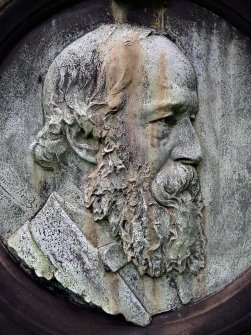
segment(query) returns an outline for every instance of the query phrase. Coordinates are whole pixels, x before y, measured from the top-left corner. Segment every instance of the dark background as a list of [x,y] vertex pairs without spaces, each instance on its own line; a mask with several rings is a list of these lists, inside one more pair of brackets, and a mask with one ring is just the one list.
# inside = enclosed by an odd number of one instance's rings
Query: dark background
[[[19,38],[35,25],[54,12],[59,9],[74,3],[77,0],[56,0],[52,1],[46,0],[0,0],[0,59],[4,57],[15,41]],[[238,29],[248,36],[251,36],[251,0],[194,0],[193,2],[198,4],[210,10],[225,19]],[[35,333],[31,333],[21,326],[16,324],[4,314],[0,311],[0,335],[36,335]],[[117,0],[129,6],[141,7],[155,6],[164,2],[164,0]],[[243,335],[251,335],[251,329],[240,334]],[[27,17],[29,17],[28,24],[27,21]]]
[[[35,335],[37,334],[28,332],[23,328],[13,322],[4,315],[5,314],[0,313],[0,335]],[[247,330],[246,332],[239,334],[242,335],[251,335],[251,330]],[[203,335],[207,335],[206,333]],[[157,335],[159,334],[154,334]]]

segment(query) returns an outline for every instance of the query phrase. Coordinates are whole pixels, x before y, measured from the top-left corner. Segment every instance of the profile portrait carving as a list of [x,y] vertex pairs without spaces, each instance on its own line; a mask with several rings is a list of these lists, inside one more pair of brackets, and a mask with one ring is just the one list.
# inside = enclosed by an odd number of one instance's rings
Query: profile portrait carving
[[8,247],[25,267],[49,282],[55,281],[78,303],[101,308],[109,314],[123,314],[127,320],[141,326],[149,324],[153,315],[178,308],[194,299],[193,281],[205,266],[205,251],[206,239],[204,229],[203,204],[197,167],[202,159],[202,151],[193,125],[199,105],[198,100],[196,75],[192,65],[180,48],[168,38],[150,29],[124,24],[103,25],[74,41],[57,56],[49,67],[43,86],[43,101],[44,125],[30,146],[34,162],[56,178],[54,190],[38,213],[8,238]]

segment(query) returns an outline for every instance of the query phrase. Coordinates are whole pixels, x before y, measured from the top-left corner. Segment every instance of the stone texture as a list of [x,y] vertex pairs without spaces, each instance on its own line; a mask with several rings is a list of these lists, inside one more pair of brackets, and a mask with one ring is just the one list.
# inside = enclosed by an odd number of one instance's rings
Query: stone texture
[[[168,280],[159,284],[156,297],[156,288],[150,277],[141,283],[139,274],[132,263],[120,268],[124,264],[123,257],[115,264],[111,264],[113,271],[118,271],[117,279],[112,279],[113,273],[103,270],[113,288],[119,283],[124,293],[119,306],[111,302],[113,306],[104,308],[107,312],[122,313],[132,322],[139,323],[138,316],[141,312],[145,317],[141,325],[149,323],[149,315],[142,311],[142,302],[150,315],[156,313],[178,307],[192,299],[199,299],[219,290],[232,281],[250,265],[250,185],[250,119],[248,111],[250,104],[249,91],[250,79],[250,41],[221,19],[194,5],[185,1],[177,1],[165,11],[154,16],[147,23],[150,27],[169,34],[175,39],[193,65],[198,82],[199,111],[195,123],[195,128],[203,151],[203,159],[199,166],[199,174],[203,199],[205,206],[203,212],[206,222],[207,247],[206,252],[207,265],[205,270],[198,274],[194,283],[186,276],[174,278],[172,284]],[[1,120],[1,187],[0,194],[2,205],[1,218],[2,222],[1,235],[5,242],[9,238],[9,244],[38,275],[50,279],[55,270],[54,264],[60,264],[52,255],[47,256],[46,248],[41,251],[31,234],[31,228],[34,214],[43,207],[55,186],[58,190],[57,200],[64,212],[63,217],[71,228],[72,221],[91,244],[96,256],[98,247],[100,251],[115,240],[109,236],[109,225],[94,225],[86,213],[78,209],[85,207],[82,201],[84,186],[77,190],[76,181],[65,179],[65,188],[57,182],[62,176],[57,175],[54,182],[51,173],[33,165],[33,159],[30,155],[30,144],[44,124],[41,105],[42,85],[46,73],[54,58],[68,45],[82,35],[104,22],[112,21],[111,13],[102,7],[86,15],[84,6],[79,5],[66,13],[67,20],[57,15],[25,37],[1,67],[1,88],[2,108],[5,112]],[[80,292],[72,283],[72,279],[61,268],[59,279],[69,290]],[[77,170],[81,167],[81,162],[75,158],[68,162],[69,168]],[[131,295],[130,290],[136,293],[139,301],[132,295],[130,309],[123,302]],[[37,227],[38,241],[42,235],[41,227]],[[159,307],[152,303],[155,299],[160,303]],[[34,48],[33,40],[41,41]],[[126,21],[127,13],[122,14],[121,18]],[[77,276],[79,282],[86,280]],[[64,188],[71,190],[67,195]],[[28,250],[24,253],[23,243]],[[186,19],[181,15],[186,12]],[[27,72],[30,76],[26,82]],[[77,271],[77,266],[71,270]],[[162,282],[159,278],[155,282]]]
[[42,252],[37,244],[34,240],[30,232],[29,224],[27,223],[21,227],[16,233],[9,238],[8,243],[10,249],[16,255],[31,269],[33,269],[38,277],[43,277],[48,280],[50,280],[53,278],[55,269],[51,262],[49,260]]
[[121,268],[128,263],[128,261],[124,253],[122,248],[121,243],[113,242],[113,243],[106,245],[103,246],[99,248],[99,252],[101,256],[103,262],[105,266],[107,266],[111,271],[115,272],[119,270]]
[[65,288],[86,302],[99,307],[108,313],[113,314],[123,313],[127,320],[143,326],[148,324],[150,320],[150,316],[146,311],[135,295],[121,277],[116,275],[112,278],[106,274],[98,254],[98,250],[91,245],[65,212],[57,201],[56,196],[52,194],[43,208],[30,223],[26,224],[22,227],[9,239],[8,243],[17,255],[29,268],[34,269],[37,275],[48,280],[54,278]]

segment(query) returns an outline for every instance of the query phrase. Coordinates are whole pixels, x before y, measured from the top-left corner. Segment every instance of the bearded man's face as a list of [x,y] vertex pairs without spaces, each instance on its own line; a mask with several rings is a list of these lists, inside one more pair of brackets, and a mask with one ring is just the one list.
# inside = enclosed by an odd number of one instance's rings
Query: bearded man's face
[[155,277],[183,272],[187,269],[196,274],[200,268],[204,267],[204,245],[202,205],[199,182],[196,166],[201,159],[201,149],[192,124],[197,110],[196,82],[194,72],[188,61],[178,53],[164,52],[171,45],[165,45],[165,38],[156,38],[151,41],[151,48],[143,45],[132,45],[125,57],[132,57],[130,64],[133,64],[133,74],[127,89],[126,102],[120,111],[106,119],[107,133],[102,142],[95,170],[88,178],[85,194],[85,204],[92,212],[97,225],[108,221],[112,233],[121,243],[129,261],[133,262],[140,273]]

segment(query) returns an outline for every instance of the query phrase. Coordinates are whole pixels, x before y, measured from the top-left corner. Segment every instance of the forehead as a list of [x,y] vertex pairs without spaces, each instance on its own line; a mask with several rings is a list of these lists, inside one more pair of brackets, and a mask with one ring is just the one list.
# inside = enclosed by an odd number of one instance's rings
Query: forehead
[[192,66],[184,54],[175,44],[165,37],[154,35],[148,35],[141,38],[136,34],[130,34],[116,39],[112,38],[100,48],[100,55],[104,69],[106,81],[106,88],[109,98],[113,97],[122,92],[127,92],[127,103],[129,111],[135,115],[150,113],[157,111],[157,117],[174,106],[192,107],[194,113],[197,107],[196,77]]
[[141,52],[141,63],[142,69],[147,77],[148,81],[152,82],[153,79],[159,80],[159,85],[164,85],[167,83],[172,84],[172,83],[180,87],[186,88],[192,90],[196,90],[196,80],[194,71],[192,66],[186,57],[180,49],[172,42],[168,39],[162,36],[150,36],[140,42]]
[[145,114],[151,113],[156,110],[157,113],[165,113],[168,108],[180,106],[189,107],[195,112],[197,107],[196,77],[192,66],[186,57],[178,47],[172,42],[166,38],[161,36],[150,36],[140,41],[137,47],[137,58],[135,54],[133,61],[133,72],[131,86],[129,89],[129,97],[132,103],[130,107],[136,110],[141,111]]

